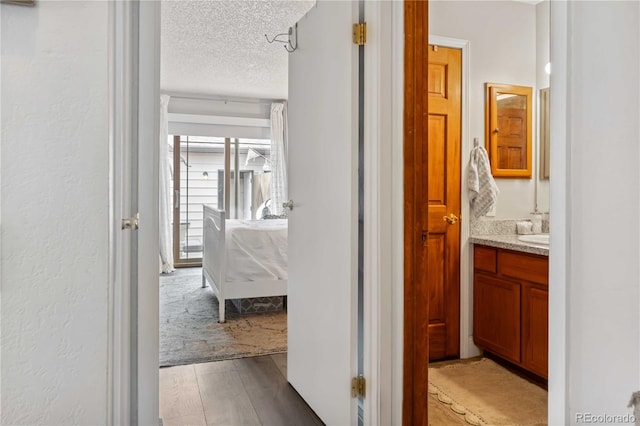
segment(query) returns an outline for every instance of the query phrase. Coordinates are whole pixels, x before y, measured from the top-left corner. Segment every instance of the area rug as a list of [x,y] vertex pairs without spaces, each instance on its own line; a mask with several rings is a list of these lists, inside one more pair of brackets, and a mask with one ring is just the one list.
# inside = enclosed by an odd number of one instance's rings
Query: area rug
[[429,367],[429,393],[456,413],[464,417],[465,421],[471,425],[510,426],[547,425],[547,391],[517,376],[489,359],[484,358],[475,362],[450,364],[440,367]]
[[161,275],[160,282],[160,367],[247,357],[286,352],[287,346],[287,320],[285,311],[256,314],[239,314],[231,302],[227,300],[226,311],[226,322],[222,324],[218,323],[218,302],[210,287],[201,288],[201,268],[182,268],[169,275]]

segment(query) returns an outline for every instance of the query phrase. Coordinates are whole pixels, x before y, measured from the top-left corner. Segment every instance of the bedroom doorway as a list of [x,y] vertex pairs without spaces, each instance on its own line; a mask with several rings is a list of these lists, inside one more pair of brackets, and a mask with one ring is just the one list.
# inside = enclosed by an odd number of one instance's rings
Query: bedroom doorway
[[[161,48],[163,59],[161,66],[161,92],[169,99],[165,110],[173,180],[168,198],[171,211],[173,243],[176,271],[160,277],[160,412],[165,424],[322,424],[299,396],[287,383],[287,278],[281,260],[286,257],[287,210],[282,208],[286,191],[281,178],[287,151],[279,149],[287,140],[277,128],[279,112],[286,119],[288,53],[280,45],[268,43],[263,34],[277,34],[295,23],[313,4],[293,2],[162,2]],[[251,30],[238,31],[238,22]],[[283,230],[285,241],[284,247],[279,237]],[[222,223],[221,232],[211,231]]]
[[[140,402],[132,401],[137,406],[132,408],[144,414],[144,419],[157,413],[158,399],[149,394],[157,384],[158,372],[156,361],[150,359],[149,349],[154,349],[157,355],[157,337],[153,332],[153,325],[157,323],[158,316],[154,314],[153,309],[149,309],[149,303],[154,303],[156,310],[158,305],[157,300],[157,286],[155,297],[141,298],[134,300],[141,308],[139,316],[135,318],[135,325],[142,331],[133,337],[139,345],[140,351],[132,353],[131,359],[144,367],[144,375],[139,375],[137,371],[132,372],[132,378],[135,382],[133,391],[142,395]],[[341,398],[340,405],[350,405],[349,423],[356,423],[358,415],[367,422],[369,418],[373,418],[372,423],[378,423],[378,417],[390,418],[391,414],[389,405],[385,403],[382,408],[386,412],[380,413],[380,404],[376,399],[370,398],[364,400],[351,397],[351,390],[348,386],[346,390],[342,384],[347,383],[351,377],[346,378],[340,373],[340,386],[335,386],[336,394]],[[376,339],[379,331],[374,329],[366,330],[363,344],[365,353],[363,370],[365,374],[370,374],[371,383],[377,383],[377,379],[383,371],[390,371],[391,357],[390,351],[380,349],[391,347],[383,344],[379,345]],[[390,218],[385,216],[380,218],[378,223],[365,222],[364,239],[380,241],[380,246],[365,254],[364,267],[383,263],[389,256],[381,257],[381,247],[385,249],[391,245],[385,243],[392,238],[385,234],[378,239],[378,234],[381,229],[388,229],[388,226],[379,226],[379,224],[387,224]],[[365,177],[366,181],[372,183],[370,190],[375,201],[367,200],[367,196],[364,197],[366,206],[367,201],[372,203],[368,212],[374,215],[384,215],[389,212],[384,208],[390,207],[390,203],[377,203],[376,194],[390,195],[390,190],[375,179],[379,174],[378,164],[374,158],[364,157],[363,163],[371,166],[368,170],[369,175]],[[147,39],[153,37],[152,41],[159,42],[160,30],[156,20],[160,15],[159,5],[157,7],[152,3],[140,3],[141,19],[140,33],[144,35],[142,39],[146,40],[149,45],[154,44]],[[379,276],[369,277],[371,283],[370,292],[361,303],[372,308],[368,315],[366,324],[372,324],[378,321],[378,313],[376,309],[376,301],[384,304],[387,300],[381,293],[390,290],[390,282]],[[142,77],[146,76],[151,73],[150,68],[157,74],[160,55],[158,51],[151,49],[144,56],[144,52],[140,52],[141,64],[140,68]],[[375,134],[370,140],[371,144],[371,152],[375,152],[384,163],[391,158],[385,154],[392,149],[392,144],[384,136]],[[351,33],[354,16],[350,16],[349,22],[340,21],[340,31],[331,31],[335,34],[342,34],[341,42],[346,42],[352,49],[352,40]],[[389,10],[391,5],[383,4],[372,4],[372,22],[383,20],[386,26],[391,24],[388,20],[384,20],[383,10]],[[328,308],[321,315],[331,314],[336,310],[345,306],[341,305],[346,302],[351,303],[357,302],[355,297],[346,297],[342,298],[334,298]],[[367,130],[391,132],[391,124],[379,122],[375,119],[369,120]],[[378,98],[373,97],[371,103],[365,106],[365,111],[368,117],[373,118],[378,112],[377,103],[372,101]],[[379,58],[369,55],[368,67],[374,67],[380,64]],[[355,353],[353,351],[354,357],[341,357],[339,362],[346,362],[356,366]],[[324,25],[314,31],[315,36],[325,36],[327,26]],[[390,95],[374,85],[367,90],[377,94]],[[374,272],[388,273],[390,269],[384,264]],[[324,368],[315,368],[315,370],[332,373],[332,366],[324,366]],[[151,112],[156,110],[151,105],[144,108],[144,113],[154,116]],[[158,138],[155,138],[152,146],[156,156],[158,153]],[[350,163],[349,171],[356,177],[357,171],[355,165]],[[149,184],[143,187],[148,190],[149,196],[154,196],[157,192],[151,189]],[[349,340],[354,347],[357,343],[355,336],[350,333]],[[380,78],[373,72],[368,82],[374,82]],[[281,395],[279,389],[269,389],[269,394]],[[371,40],[372,52],[378,45],[378,40]],[[154,172],[155,163],[147,171],[151,177]],[[151,92],[158,89],[151,83],[147,89]],[[159,96],[141,96],[141,99],[153,99]],[[150,132],[153,127],[147,125],[143,129]],[[352,160],[356,157],[350,152],[350,157],[343,160]],[[387,402],[390,398],[389,394],[381,398]],[[383,53],[390,56],[390,46]],[[334,205],[336,200],[332,199],[326,205]],[[329,167],[333,166],[331,162],[321,162]],[[330,48],[328,57],[334,57],[333,52]],[[339,96],[352,92],[347,90],[339,94]],[[354,127],[354,135],[349,135],[349,140],[358,132]],[[391,313],[385,311],[385,321]],[[335,2],[320,2],[324,4],[332,4]],[[383,420],[379,423],[386,424],[390,423]],[[197,10],[198,16],[202,14],[201,10]],[[154,250],[150,248],[149,252],[155,254]],[[153,155],[141,158],[154,158]],[[326,250],[329,255],[333,254],[330,250]],[[322,317],[318,316],[316,320],[321,321]],[[328,395],[327,398],[332,398],[336,395]],[[391,111],[387,106],[384,111]],[[348,371],[342,367],[341,372]],[[369,391],[376,392],[376,390],[370,388]],[[262,394],[258,399],[268,395]],[[384,381],[389,379],[385,374]],[[362,63],[362,58],[359,58],[358,62]],[[320,389],[328,389],[320,385]],[[343,148],[351,145],[346,143]],[[146,137],[145,143],[150,143]],[[216,386],[224,389],[226,386]],[[155,227],[146,227],[150,230]],[[158,184],[155,180],[152,184]],[[345,189],[338,185],[339,189]],[[147,284],[153,280],[147,280]],[[318,243],[321,239],[313,242]],[[301,206],[297,204],[296,209]],[[212,3],[203,3],[203,5]],[[354,50],[363,50],[355,48]],[[162,145],[165,142],[161,140]],[[347,397],[342,399],[343,395]],[[355,218],[357,222],[357,214]],[[355,322],[353,317],[351,320]],[[331,386],[331,390],[335,387]],[[312,302],[317,303],[317,300]]]

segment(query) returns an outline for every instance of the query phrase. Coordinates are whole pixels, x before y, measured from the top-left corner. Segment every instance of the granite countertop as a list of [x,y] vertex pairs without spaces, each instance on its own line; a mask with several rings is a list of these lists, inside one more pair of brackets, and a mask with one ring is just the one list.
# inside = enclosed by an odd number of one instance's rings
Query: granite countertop
[[546,245],[539,245],[523,242],[518,239],[519,235],[513,234],[492,234],[490,235],[472,235],[469,240],[471,243],[511,250],[534,254],[548,256],[549,252],[549,247]]

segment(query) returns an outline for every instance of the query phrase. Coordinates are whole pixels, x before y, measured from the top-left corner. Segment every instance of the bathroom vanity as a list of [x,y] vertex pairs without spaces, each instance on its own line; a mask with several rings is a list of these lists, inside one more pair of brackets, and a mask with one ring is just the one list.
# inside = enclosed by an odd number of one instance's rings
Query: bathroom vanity
[[546,379],[548,375],[548,247],[539,247],[518,241],[516,236],[496,236],[484,238],[471,238],[474,244],[473,257],[474,262],[473,279],[473,306],[474,340],[475,344],[486,351],[505,359],[537,375]]

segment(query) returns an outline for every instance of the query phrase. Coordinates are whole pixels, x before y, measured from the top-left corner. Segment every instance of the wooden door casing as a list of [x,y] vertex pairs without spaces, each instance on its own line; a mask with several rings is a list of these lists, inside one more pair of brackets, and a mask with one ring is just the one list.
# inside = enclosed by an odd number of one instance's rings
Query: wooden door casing
[[450,225],[443,217],[452,214],[460,218],[461,140],[461,69],[462,53],[460,49],[429,46],[428,73],[428,125],[427,162],[428,236],[425,242],[427,246],[427,268],[422,278],[429,291],[429,359],[433,360],[459,356],[460,338],[460,221]]
[[421,195],[425,193],[425,173],[427,169],[426,151],[423,147],[428,138],[426,120],[423,119],[427,112],[427,78],[428,46],[425,42],[428,37],[428,1],[416,0],[404,0],[404,65],[403,160],[404,168],[403,172],[404,200],[403,206],[404,230],[404,301],[403,390],[402,421],[404,426],[428,424],[428,366],[429,340],[424,338],[428,333],[429,294],[420,278],[426,271],[426,255],[427,245],[423,243],[422,237],[426,238],[427,227],[426,198]]

